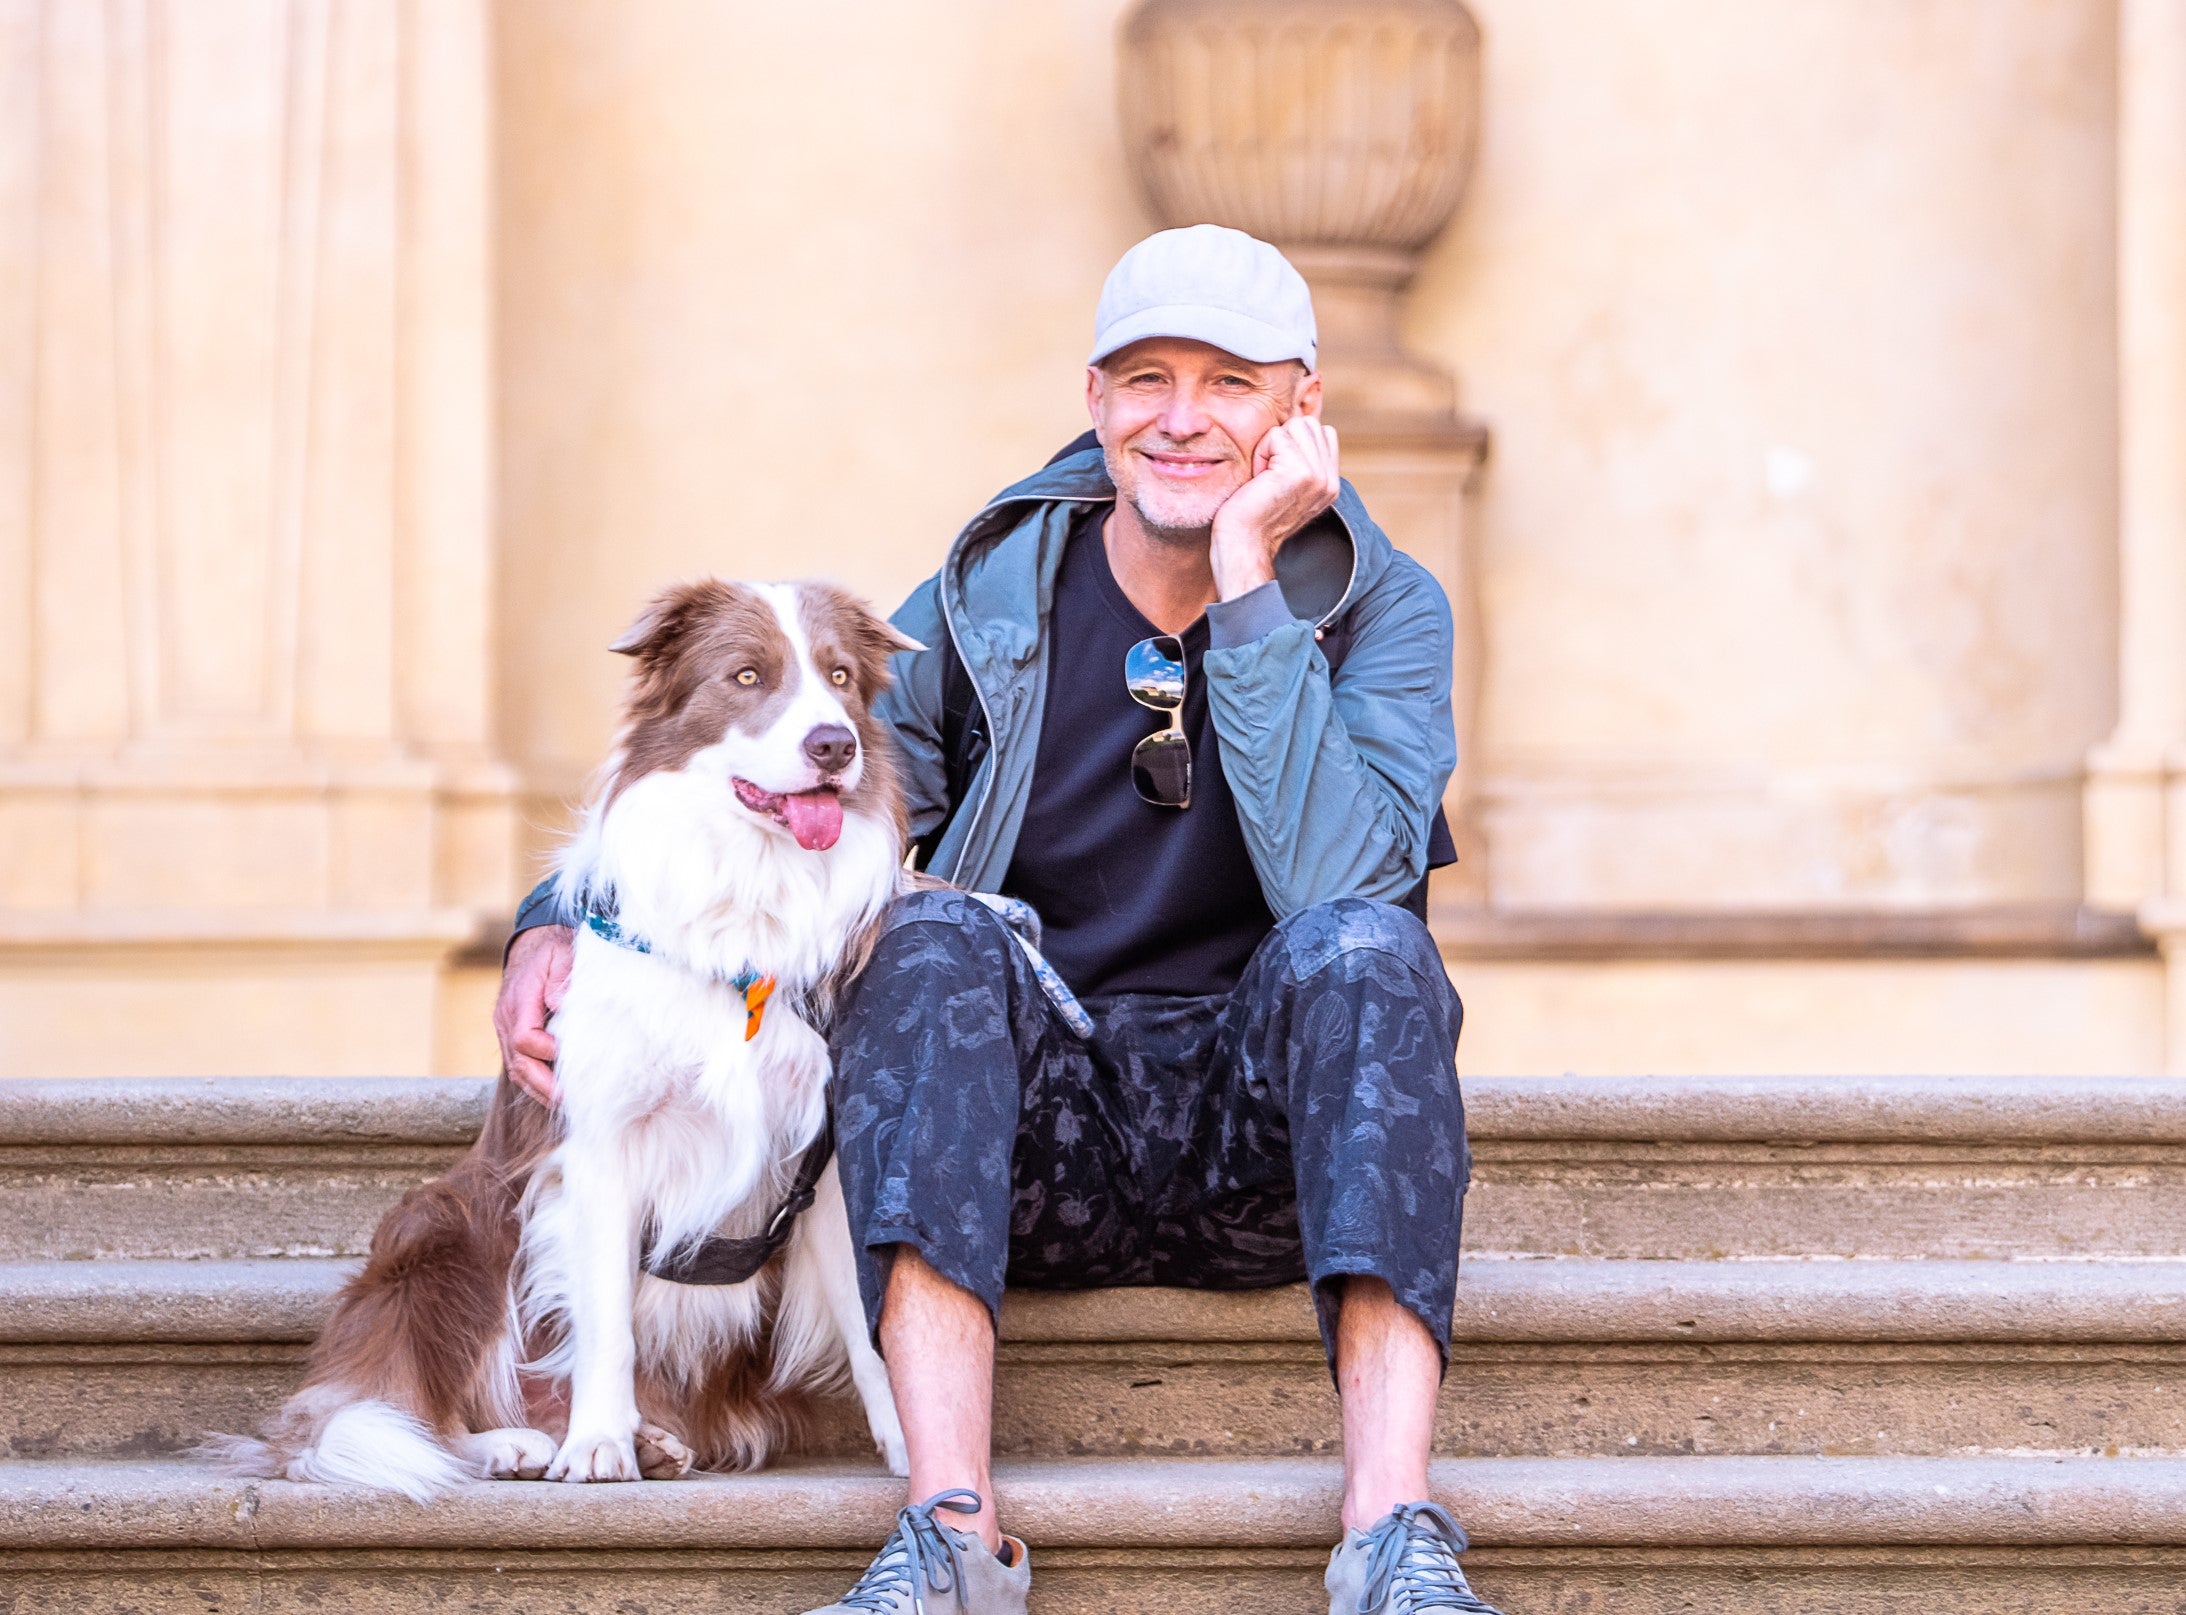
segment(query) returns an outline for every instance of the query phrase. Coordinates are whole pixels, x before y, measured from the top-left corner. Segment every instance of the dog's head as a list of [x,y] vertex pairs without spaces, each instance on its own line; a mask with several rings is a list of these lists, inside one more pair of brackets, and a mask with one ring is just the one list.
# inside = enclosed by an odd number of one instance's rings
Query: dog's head
[[673,769],[717,782],[749,813],[810,851],[831,848],[841,833],[844,809],[891,788],[884,739],[871,705],[888,682],[890,654],[919,647],[846,590],[825,583],[760,584],[705,580],[674,586],[659,594],[611,649],[636,659],[620,758],[609,797],[646,774]]

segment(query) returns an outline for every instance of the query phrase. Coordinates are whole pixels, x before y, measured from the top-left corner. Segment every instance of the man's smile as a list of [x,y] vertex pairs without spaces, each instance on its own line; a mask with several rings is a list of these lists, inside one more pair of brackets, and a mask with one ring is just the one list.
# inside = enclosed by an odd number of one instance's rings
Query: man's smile
[[1140,454],[1149,462],[1156,473],[1168,479],[1182,481],[1199,480],[1214,474],[1231,463],[1226,457],[1191,455],[1170,451],[1140,450]]

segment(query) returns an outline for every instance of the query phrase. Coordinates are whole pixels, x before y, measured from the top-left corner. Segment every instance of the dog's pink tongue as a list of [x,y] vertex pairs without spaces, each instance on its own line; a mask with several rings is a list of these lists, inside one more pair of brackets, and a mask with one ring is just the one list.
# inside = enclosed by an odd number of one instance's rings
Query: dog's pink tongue
[[810,850],[825,850],[832,847],[839,838],[842,829],[843,813],[839,794],[831,789],[786,794],[782,799],[785,822],[800,846]]

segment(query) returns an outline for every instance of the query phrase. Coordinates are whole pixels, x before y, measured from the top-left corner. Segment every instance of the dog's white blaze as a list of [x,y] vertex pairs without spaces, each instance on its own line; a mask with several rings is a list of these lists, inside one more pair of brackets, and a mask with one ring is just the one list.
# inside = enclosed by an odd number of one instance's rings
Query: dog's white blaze
[[789,648],[784,677],[794,686],[765,729],[753,735],[732,726],[685,765],[684,772],[716,778],[723,783],[741,777],[770,793],[800,792],[831,782],[844,791],[856,790],[865,773],[862,748],[850,766],[837,775],[823,776],[802,747],[813,729],[829,726],[856,729],[829,676],[832,670],[818,668],[800,615],[798,591],[791,585],[761,584],[746,587],[768,605]]
[[[801,671],[800,687],[779,727],[794,734],[800,757],[803,740],[813,729],[829,725],[856,728],[832,681],[832,669],[818,666],[800,609],[799,591],[792,585],[767,584],[758,586],[760,593],[768,600],[792,648],[792,664]],[[861,748],[851,765],[837,777],[842,790],[854,790],[863,777],[864,760]]]

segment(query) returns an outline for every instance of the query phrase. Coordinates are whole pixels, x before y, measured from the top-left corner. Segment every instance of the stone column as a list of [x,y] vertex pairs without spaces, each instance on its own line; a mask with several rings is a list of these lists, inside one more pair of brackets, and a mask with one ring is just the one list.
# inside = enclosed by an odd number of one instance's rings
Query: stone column
[[2186,12],[2169,0],[2125,0],[2120,8],[2119,149],[2120,614],[2117,728],[2089,757],[2085,802],[2086,900],[2095,907],[2138,913],[2163,946],[2169,980],[2169,1066],[2186,1073]]
[[[226,0],[221,4],[5,0],[0,18],[0,313],[9,333],[0,444],[0,952],[0,1069],[426,1069],[438,966],[509,895],[509,780],[493,760],[489,714],[487,42],[482,0]],[[168,1028],[117,1029],[131,1008]]]
[[1467,811],[1480,639],[1464,495],[1485,448],[1485,431],[1458,413],[1454,378],[1405,352],[1397,334],[1401,299],[1424,250],[1455,213],[1470,167],[1479,107],[1479,32],[1459,0],[1147,0],[1124,21],[1121,38],[1121,114],[1127,152],[1155,214],[1170,227],[1210,221],[1246,230],[1281,247],[1314,287],[1327,418],[1340,434],[1345,473],[1391,536],[1432,570],[1448,592],[1457,620],[1456,704],[1460,763],[1447,800],[1462,862],[1440,879],[1439,901],[1478,900],[1485,890],[1482,845]]

